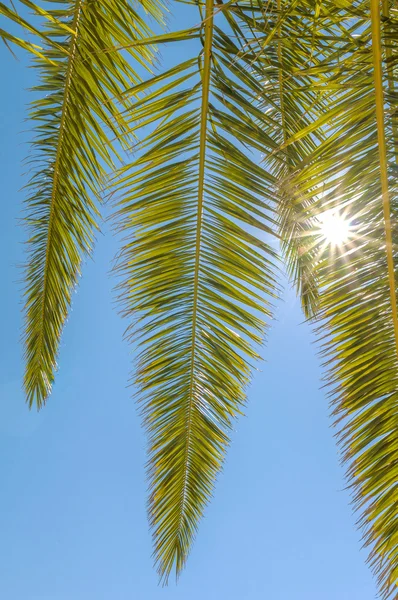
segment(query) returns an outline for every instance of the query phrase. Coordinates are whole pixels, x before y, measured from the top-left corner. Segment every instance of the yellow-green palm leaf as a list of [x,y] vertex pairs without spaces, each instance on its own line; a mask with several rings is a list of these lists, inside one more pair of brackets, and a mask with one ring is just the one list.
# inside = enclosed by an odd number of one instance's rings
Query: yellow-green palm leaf
[[[379,2],[354,1],[340,10],[340,34],[333,39],[336,54],[325,58],[322,79],[323,88],[333,90],[327,110],[323,111],[309,128],[298,133],[290,142],[322,126],[327,136],[314,152],[308,155],[285,185],[295,189],[303,207],[314,197],[313,190],[318,189],[317,200],[312,202],[305,234],[315,256],[313,263],[320,289],[318,319],[334,410],[340,429],[339,437],[348,466],[348,474],[366,543],[370,549],[370,562],[378,576],[382,597],[395,597],[398,578],[398,518],[396,485],[398,458],[398,345],[396,311],[396,279],[397,165],[396,124],[398,104],[395,89],[397,57],[396,48],[398,21],[387,3],[383,5],[384,17]],[[343,245],[335,247],[321,236],[319,221],[327,210],[337,211],[350,225],[350,235]]]
[[[105,181],[106,171],[113,165],[114,149],[110,141],[126,130],[120,115],[119,101],[126,88],[139,80],[134,63],[149,65],[152,55],[149,46],[133,44],[141,41],[149,34],[149,30],[128,0],[114,1],[77,0],[73,2],[62,2],[55,8],[51,7],[46,11],[28,2],[47,22],[40,35],[46,43],[42,58],[35,59],[35,66],[40,72],[41,82],[35,89],[39,96],[32,104],[31,117],[36,127],[36,137],[32,144],[33,151],[30,161],[35,171],[27,187],[29,195],[26,205],[26,222],[30,230],[28,263],[26,269],[26,316],[25,337],[26,359],[25,388],[28,402],[40,407],[50,392],[53,382],[60,337],[80,270],[82,259],[92,248],[94,232],[98,225],[98,200]],[[113,49],[129,46],[127,55]],[[155,1],[152,7],[155,14],[158,9]],[[18,23],[26,28],[25,21]]]
[[[155,552],[160,574],[166,581],[173,567],[179,573],[184,564],[205,507],[211,496],[215,478],[221,467],[233,418],[242,410],[251,364],[257,357],[256,347],[262,341],[265,317],[269,314],[268,299],[274,294],[273,251],[268,243],[273,227],[272,199],[274,178],[257,164],[262,148],[273,143],[265,131],[276,127],[259,106],[264,95],[256,58],[259,47],[251,47],[247,38],[253,12],[261,9],[256,1],[218,11],[212,0],[207,0],[202,25],[179,38],[182,47],[199,34],[204,45],[200,53],[131,91],[146,90],[146,96],[130,108],[134,123],[137,118],[152,130],[137,149],[139,157],[120,172],[118,186],[121,199],[117,213],[118,227],[126,238],[118,264],[124,313],[132,322],[129,334],[138,340],[139,354],[134,378],[140,388],[143,418],[149,436],[150,520],[154,534]],[[241,36],[237,44],[229,34],[232,29]]]
[[[135,137],[135,154],[113,179],[119,199],[115,212],[116,226],[124,238],[118,264],[123,312],[130,322],[128,333],[139,348],[135,381],[140,390],[143,418],[149,437],[150,519],[154,534],[155,554],[161,576],[165,581],[173,569],[181,572],[225,454],[230,426],[245,402],[245,391],[270,312],[269,301],[275,294],[275,249],[271,241],[279,237],[288,268],[300,294],[306,316],[317,320],[342,448],[372,563],[384,598],[394,597],[398,580],[398,513],[397,509],[398,423],[397,215],[398,133],[397,53],[398,19],[396,3],[388,0],[254,0],[187,2],[198,8],[198,27],[154,37],[129,0],[79,0],[41,6],[22,0],[46,24],[40,29],[0,2],[0,13],[37,37],[37,45],[0,30],[0,37],[32,52],[41,77],[31,115],[36,127],[26,220],[30,228],[26,297],[26,390],[29,403],[42,406],[52,386],[61,333],[84,256],[90,251],[98,221],[98,198],[118,151]],[[178,43],[185,60],[142,81],[136,71],[151,65],[153,44]],[[350,238],[336,248],[323,236],[319,222],[328,210],[336,211],[349,222]],[[156,0],[145,0],[138,4],[159,20],[162,11]]]

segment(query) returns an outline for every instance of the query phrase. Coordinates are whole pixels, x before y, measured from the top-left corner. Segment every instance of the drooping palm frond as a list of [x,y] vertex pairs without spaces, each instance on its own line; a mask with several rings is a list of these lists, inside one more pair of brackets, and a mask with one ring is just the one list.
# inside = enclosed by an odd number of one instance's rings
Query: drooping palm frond
[[[71,293],[76,284],[82,259],[91,249],[98,218],[97,202],[107,169],[112,165],[114,150],[110,140],[125,131],[119,112],[119,101],[123,101],[123,91],[134,82],[139,82],[136,66],[147,68],[152,58],[151,47],[139,43],[151,33],[129,0],[115,1],[76,0],[60,2],[45,13],[46,26],[42,32],[42,39],[50,41],[43,51],[45,57],[36,59],[35,66],[40,70],[41,82],[35,89],[40,97],[32,103],[31,117],[36,129],[32,160],[34,173],[27,187],[30,193],[27,203],[26,220],[30,230],[28,263],[26,269],[26,324],[25,337],[26,359],[25,388],[29,404],[42,405],[51,390],[60,338],[71,300]],[[143,5],[156,16],[161,13],[156,0],[150,0]],[[43,17],[43,9],[37,7],[36,13]],[[114,51],[119,47],[127,48],[126,52]]]
[[[269,314],[268,299],[276,292],[273,272],[274,252],[266,239],[272,235],[273,220],[271,204],[274,179],[256,162],[265,146],[277,147],[265,131],[278,127],[260,107],[264,92],[255,58],[259,48],[246,43],[252,11],[261,9],[256,1],[220,7],[207,0],[201,24],[179,41],[185,61],[132,90],[137,93],[145,88],[146,96],[131,107],[134,118],[153,129],[137,148],[138,156],[121,171],[117,186],[122,197],[116,214],[118,227],[127,237],[118,262],[124,313],[132,322],[128,333],[139,341],[139,356],[135,380],[140,390],[144,421],[149,437],[149,471],[150,485],[149,516],[154,535],[155,554],[161,576],[166,582],[173,567],[179,573],[183,567],[205,506],[210,498],[216,476],[222,464],[232,420],[242,409],[252,361],[257,358],[256,346],[261,342],[264,330],[264,317]],[[200,34],[203,45],[199,55],[188,58],[183,45]]]
[[[283,144],[296,132],[308,126],[314,113],[322,109],[322,98],[317,88],[311,85],[312,81],[306,76],[307,66],[319,63],[319,57],[314,48],[319,51],[319,33],[316,28],[319,17],[323,24],[319,28],[324,37],[330,25],[328,14],[325,21],[324,16],[318,9],[319,3],[315,1],[296,3],[283,0],[276,0],[268,4],[263,18],[265,43],[264,52],[272,56],[275,72],[266,82],[268,97],[274,100],[273,108],[274,118],[280,120],[281,124],[279,143]],[[295,201],[295,194],[292,188],[281,193],[278,211],[282,251],[286,259],[289,275],[298,290],[305,316],[309,318],[315,314],[318,302],[318,288],[315,280],[311,249],[305,247],[306,238],[301,235],[307,219],[306,210],[307,206]],[[322,139],[322,132],[320,128],[315,134],[303,138],[283,149],[282,161],[279,154],[264,157],[265,163],[279,182],[292,174],[307,154],[315,150],[319,138]],[[316,36],[318,44],[313,43]]]
[[331,3],[309,0],[297,2],[285,0],[274,0],[265,4],[262,14],[256,18],[254,26],[259,33],[264,54],[271,59],[268,69],[264,66],[264,83],[268,101],[268,114],[282,125],[274,138],[281,147],[279,152],[264,153],[264,162],[267,169],[275,176],[279,190],[278,217],[282,251],[286,260],[288,273],[298,290],[306,318],[311,318],[316,314],[318,305],[318,284],[316,280],[316,250],[306,233],[313,220],[313,204],[317,205],[318,188],[313,188],[304,202],[297,195],[293,185],[288,185],[307,157],[314,153],[321,142],[325,140],[326,132],[323,121],[312,126],[318,115],[325,113],[333,100],[333,90],[325,85],[324,62],[335,55],[341,33],[340,12],[346,5],[346,0],[341,0]]
[[[366,543],[370,549],[370,562],[378,577],[381,593],[384,598],[396,597],[398,578],[398,500],[396,483],[398,459],[398,346],[396,305],[397,271],[396,227],[398,211],[396,124],[398,106],[396,93],[398,17],[385,2],[383,18],[378,0],[365,1],[359,0],[342,8],[340,15],[341,35],[333,42],[337,45],[336,54],[325,59],[323,86],[336,90],[327,110],[321,114],[311,127],[326,126],[326,138],[312,155],[308,155],[290,181],[304,204],[317,188],[321,191],[309,221],[307,234],[313,241],[318,254],[314,266],[320,289],[319,316],[319,334],[322,340],[335,414],[340,430],[339,438],[348,467],[348,474]],[[329,210],[339,213],[351,226],[350,238],[342,245],[334,247],[321,236],[316,220]],[[308,130],[297,134],[292,140],[307,134]]]
[[[37,126],[27,221],[31,228],[26,297],[26,390],[29,403],[41,406],[51,389],[60,336],[83,257],[91,248],[98,217],[96,200],[115,153],[110,138],[139,133],[144,126],[153,130],[136,146],[137,157],[119,173],[117,185],[122,197],[116,215],[119,230],[127,234],[118,266],[122,278],[121,293],[125,314],[132,322],[128,333],[139,342],[138,383],[149,440],[150,514],[159,572],[166,581],[174,566],[178,574],[183,566],[228,445],[228,429],[245,401],[245,388],[269,312],[268,299],[275,293],[274,268],[275,254],[268,243],[278,220],[283,249],[307,316],[318,315],[341,441],[372,562],[385,598],[393,596],[398,579],[397,443],[398,325],[396,304],[397,258],[396,244],[398,148],[398,95],[396,90],[398,23],[395,4],[386,0],[240,0],[234,2],[191,1],[200,10],[201,25],[175,34],[154,37],[128,0],[77,0],[52,4],[48,11],[28,0],[21,1],[47,24],[40,30],[0,2],[0,13],[39,38],[40,47],[0,30],[1,37],[35,53],[42,78],[31,115]],[[146,69],[152,59],[151,44],[175,41],[188,47],[200,37],[203,50],[175,67],[142,83],[132,63]],[[317,219],[329,209],[342,213],[351,224],[351,238],[341,247],[333,248],[321,237]],[[140,5],[158,18],[162,10],[155,0],[143,0]]]

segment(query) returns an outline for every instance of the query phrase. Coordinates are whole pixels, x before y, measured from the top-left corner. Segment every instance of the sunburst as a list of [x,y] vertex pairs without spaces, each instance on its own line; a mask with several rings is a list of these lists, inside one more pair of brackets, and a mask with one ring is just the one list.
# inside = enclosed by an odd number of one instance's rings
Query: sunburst
[[319,226],[319,234],[327,244],[333,247],[340,247],[348,242],[353,233],[351,223],[343,214],[337,211],[329,210],[318,216]]

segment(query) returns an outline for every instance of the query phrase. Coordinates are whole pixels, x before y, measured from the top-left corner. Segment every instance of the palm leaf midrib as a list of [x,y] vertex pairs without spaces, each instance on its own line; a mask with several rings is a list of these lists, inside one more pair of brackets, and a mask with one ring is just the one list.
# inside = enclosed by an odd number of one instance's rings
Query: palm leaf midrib
[[380,6],[378,0],[371,0],[372,51],[373,57],[373,71],[375,95],[375,108],[377,128],[380,171],[381,197],[383,205],[383,214],[386,244],[387,266],[391,308],[395,342],[396,352],[398,357],[398,321],[396,287],[391,222],[390,215],[391,211],[388,179],[387,156],[385,132],[384,97],[382,74],[381,24],[380,11]]
[[183,480],[181,494],[181,504],[178,529],[178,534],[181,530],[184,516],[188,483],[190,448],[192,441],[192,414],[194,406],[194,392],[197,322],[199,288],[200,266],[201,245],[203,218],[204,192],[205,167],[210,86],[212,45],[213,37],[213,16],[214,0],[206,0],[204,27],[204,40],[202,86],[202,101],[201,108],[199,154],[198,177],[198,197],[195,254],[193,290],[192,325],[192,333],[190,367],[190,374],[186,425],[186,436]]
[[56,202],[56,195],[59,177],[60,159],[63,143],[65,124],[68,111],[68,102],[74,67],[78,37],[78,32],[82,6],[85,0],[75,0],[74,14],[71,28],[73,32],[70,42],[68,56],[69,54],[67,69],[65,79],[65,85],[63,97],[57,151],[54,166],[54,170],[52,190],[50,205],[49,221],[44,266],[42,296],[41,311],[40,350],[43,346],[45,314],[47,301],[48,267],[50,254],[52,246],[52,235]]
[[[386,68],[388,76],[388,89],[390,93],[395,94],[395,85],[393,75],[393,70],[392,61],[394,56],[390,45],[386,44],[385,48],[386,58]],[[382,14],[386,24],[389,22],[390,16],[390,9],[388,0],[382,0]],[[395,119],[393,119],[392,124],[392,136],[393,142],[395,147],[398,147],[398,125]],[[398,167],[398,152],[395,156],[395,161]]]

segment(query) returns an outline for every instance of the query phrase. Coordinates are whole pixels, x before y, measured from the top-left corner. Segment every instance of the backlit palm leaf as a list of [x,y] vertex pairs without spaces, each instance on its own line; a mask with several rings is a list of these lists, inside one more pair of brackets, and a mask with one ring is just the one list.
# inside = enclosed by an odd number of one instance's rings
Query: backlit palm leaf
[[[41,36],[53,42],[45,47],[43,59],[37,59],[35,66],[40,69],[41,83],[35,89],[41,96],[33,102],[31,116],[36,126],[37,135],[33,145],[34,154],[31,160],[35,172],[28,185],[29,193],[26,221],[30,227],[29,258],[26,273],[26,363],[25,386],[28,402],[40,407],[47,397],[52,386],[60,337],[80,269],[82,257],[90,251],[98,219],[97,200],[104,182],[105,169],[112,165],[113,148],[109,140],[123,131],[123,123],[119,116],[118,100],[129,84],[139,80],[133,65],[138,62],[145,66],[151,58],[151,52],[147,46],[134,46],[134,40],[139,41],[148,35],[148,29],[128,0],[114,1],[77,0],[59,3],[59,7],[49,9],[45,16],[47,24]],[[116,47],[130,46],[127,54],[111,51]],[[37,8],[36,12],[41,16],[44,10]],[[153,12],[158,10],[154,1]]]
[[[340,439],[354,491],[354,500],[359,511],[366,542],[370,547],[370,561],[378,576],[383,597],[396,597],[398,577],[398,499],[396,486],[398,458],[398,382],[396,300],[396,229],[398,201],[395,125],[398,106],[395,88],[397,58],[396,49],[398,22],[392,11],[383,28],[379,2],[354,2],[341,11],[342,34],[337,42],[340,48],[335,60],[325,60],[325,86],[335,90],[333,102],[313,126],[327,124],[327,136],[315,152],[303,161],[302,168],[288,183],[300,191],[302,202],[306,202],[312,190],[319,187],[318,203],[312,210],[312,217],[327,210],[337,210],[351,223],[351,237],[342,247],[332,247],[320,237],[315,218],[307,234],[317,246],[316,276],[320,286],[319,332],[322,337],[336,417],[340,426]],[[380,32],[388,49],[380,44]],[[386,18],[389,7],[384,3]]]
[[[385,598],[394,596],[398,579],[398,370],[398,327],[396,303],[398,188],[398,95],[396,90],[398,23],[396,3],[382,0],[255,0],[188,2],[199,8],[200,26],[176,33],[151,37],[146,25],[127,0],[59,2],[48,11],[28,0],[21,1],[47,24],[40,30],[0,2],[0,13],[38,37],[39,46],[0,30],[0,36],[35,53],[42,78],[32,112],[37,134],[27,219],[31,227],[26,310],[26,387],[29,403],[43,404],[51,388],[60,337],[83,256],[90,250],[98,217],[96,200],[115,153],[110,138],[126,146],[137,136],[134,158],[118,173],[116,186],[120,194],[115,220],[125,239],[118,263],[123,311],[130,321],[129,335],[139,343],[136,380],[140,389],[143,415],[149,438],[150,516],[160,574],[166,581],[172,569],[181,570],[223,460],[232,420],[242,409],[251,366],[264,333],[264,317],[269,316],[269,298],[275,294],[274,270],[275,254],[269,243],[277,225],[289,271],[299,290],[306,317],[317,315],[342,445],[372,562]],[[131,65],[138,61],[145,70],[152,59],[151,44],[178,41],[185,61],[143,83]],[[327,210],[339,210],[351,224],[351,238],[341,247],[333,247],[321,235],[319,220]],[[159,19],[161,11],[155,0],[143,0],[139,5]],[[203,49],[189,58],[193,40],[200,40]]]
[[[273,77],[269,77],[266,83],[268,98],[273,98],[274,102],[273,106],[274,118],[281,123],[279,143],[283,144],[296,132],[311,123],[314,112],[319,111],[325,106],[322,96],[306,74],[309,64],[318,64],[321,57],[318,56],[319,46],[319,32],[326,36],[331,20],[318,12],[318,2],[289,2],[282,0],[268,3],[264,18],[265,55],[273,57],[275,72]],[[296,201],[294,190],[290,189],[281,194],[278,208],[282,250],[287,260],[289,275],[298,289],[305,315],[309,317],[314,315],[318,302],[318,290],[314,275],[313,263],[310,249],[305,248],[305,239],[301,234],[306,221],[306,207]],[[309,135],[291,144],[280,153],[264,156],[265,163],[279,182],[294,171],[308,153],[316,149],[318,138],[322,139],[322,132],[320,128],[313,136]],[[314,45],[314,37],[318,43]]]
[[[181,47],[199,33],[202,37],[203,51],[133,91],[147,90],[147,96],[131,107],[133,118],[152,125],[152,132],[140,145],[138,158],[122,170],[118,184],[122,197],[117,213],[118,226],[127,236],[118,265],[122,278],[122,297],[126,316],[133,321],[130,333],[138,338],[139,352],[136,380],[140,388],[144,420],[149,437],[149,473],[151,485],[149,515],[154,532],[155,553],[161,575],[166,581],[173,566],[179,574],[183,566],[205,506],[211,495],[215,478],[222,464],[232,420],[241,410],[250,373],[250,365],[257,356],[255,348],[262,340],[265,316],[269,314],[267,299],[274,294],[273,264],[274,254],[267,242],[272,224],[271,200],[273,179],[257,162],[261,149],[272,143],[264,131],[275,126],[257,106],[263,95],[255,58],[258,47],[249,51],[243,35],[253,10],[259,10],[256,2],[246,2],[243,8],[216,10],[212,0],[207,0],[202,26],[186,35]],[[230,34],[232,29],[241,36],[238,46]]]
[[[270,61],[269,67],[264,66],[264,82],[268,103],[267,113],[281,125],[274,138],[282,147],[280,152],[264,153],[264,163],[277,180],[280,194],[278,211],[282,250],[286,259],[289,274],[298,289],[306,317],[313,317],[318,307],[318,285],[316,279],[316,254],[305,232],[311,222],[311,208],[316,199],[317,188],[310,190],[305,202],[298,197],[293,185],[287,185],[296,171],[300,169],[303,161],[313,153],[326,136],[324,123],[312,126],[318,115],[325,113],[333,100],[333,91],[324,85],[324,64],[328,57],[334,57],[341,32],[341,11],[347,4],[346,0],[337,0],[333,3],[311,0],[296,2],[288,0],[275,0],[266,3],[262,16],[256,19],[256,27],[259,33],[264,54]],[[300,136],[293,140],[293,136],[299,132]]]

